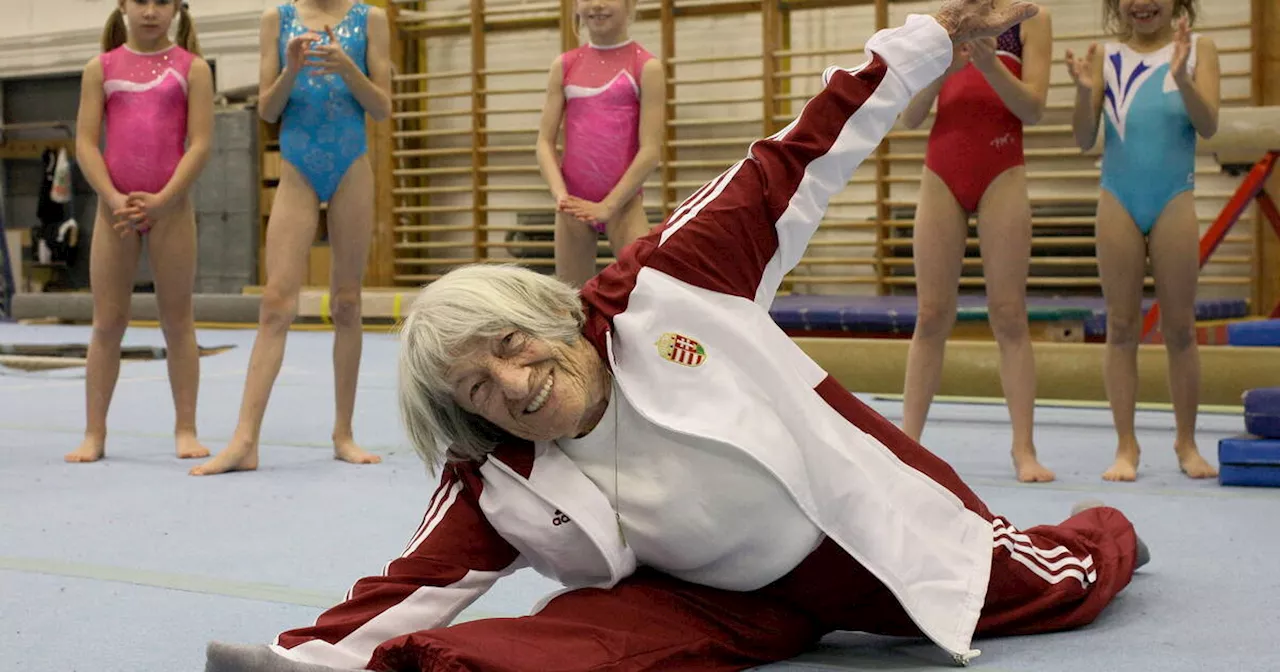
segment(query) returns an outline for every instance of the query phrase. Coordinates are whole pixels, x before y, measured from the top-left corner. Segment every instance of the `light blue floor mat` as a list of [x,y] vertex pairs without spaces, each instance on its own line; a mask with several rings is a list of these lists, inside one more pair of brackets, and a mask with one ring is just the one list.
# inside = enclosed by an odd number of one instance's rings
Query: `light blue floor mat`
[[[361,576],[379,572],[415,532],[435,484],[402,437],[395,398],[395,339],[387,334],[366,334],[356,422],[357,440],[386,460],[380,465],[358,467],[333,461],[329,441],[333,405],[329,332],[294,332],[265,422],[260,470],[206,479],[185,476],[193,462],[173,458],[171,405],[164,362],[125,363],[111,412],[107,460],[90,465],[66,465],[61,458],[79,442],[84,422],[83,371],[0,372],[0,671],[181,672],[202,670],[206,641],[267,642],[280,630],[309,623]],[[1181,477],[1172,453],[1172,415],[1140,412],[1139,428],[1145,451],[1138,483],[1109,485],[1098,478],[1109,463],[1115,439],[1106,410],[1038,409],[1036,438],[1041,457],[1060,477],[1054,484],[1020,485],[1010,479],[1008,414],[1001,406],[939,405],[932,415],[924,442],[954,465],[991,507],[1022,527],[1060,520],[1081,497],[1100,497],[1129,514],[1152,549],[1153,561],[1093,626],[1069,633],[981,641],[973,669],[1000,671],[1272,670],[1269,645],[1280,628],[1280,586],[1275,559],[1280,556],[1280,490],[1229,488]],[[232,351],[203,358],[199,428],[210,450],[220,450],[234,427],[253,332],[213,330],[198,333],[201,346],[235,345]],[[831,635],[819,649],[769,670],[919,670],[951,667],[930,644],[849,634]],[[556,585],[526,569],[501,582],[464,614],[464,618],[521,615]],[[88,328],[0,325],[0,343],[87,342]],[[1212,462],[1217,439],[1243,430],[1242,418],[1204,414],[1197,439]],[[125,344],[163,345],[158,330],[130,329]],[[870,401],[896,423],[902,410],[897,402]]]

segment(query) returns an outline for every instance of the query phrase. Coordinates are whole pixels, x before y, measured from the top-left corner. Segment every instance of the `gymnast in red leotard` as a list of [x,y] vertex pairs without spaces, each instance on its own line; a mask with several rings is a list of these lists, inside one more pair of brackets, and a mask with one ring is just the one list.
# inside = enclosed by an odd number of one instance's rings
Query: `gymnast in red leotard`
[[[937,97],[937,110],[926,150],[925,165],[943,181],[966,213],[975,213],[986,190],[996,178],[1010,168],[1024,164],[1023,143],[1023,121],[1010,110],[979,69],[970,62],[944,80]],[[1015,26],[996,38],[996,57],[1013,77],[1020,79],[1022,71],[1022,47],[1020,26]]]
[[[976,214],[990,322],[1001,353],[1000,374],[1012,424],[1012,458],[1019,481],[1051,481],[1055,475],[1038,462],[1032,434],[1035,397],[1035,375],[1026,310],[1026,286],[1030,256],[1031,220],[1023,153],[1023,125],[1039,122],[1045,108],[1052,54],[1052,31],[1049,11],[1043,6],[1037,16],[995,38],[958,45],[952,65],[944,75],[914,98],[902,115],[904,125],[915,129],[925,120],[936,98],[938,108],[929,136],[913,231],[913,248],[918,308],[906,369],[903,430],[914,438],[920,439],[931,402],[938,388],[946,342],[955,321],[959,279],[967,241],[969,217]],[[1009,0],[996,0],[997,8],[1009,4]]]

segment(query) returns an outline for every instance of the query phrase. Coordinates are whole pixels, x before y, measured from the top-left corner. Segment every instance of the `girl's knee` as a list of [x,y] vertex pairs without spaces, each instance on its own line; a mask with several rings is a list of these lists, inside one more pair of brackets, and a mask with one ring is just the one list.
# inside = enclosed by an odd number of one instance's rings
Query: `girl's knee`
[[1137,316],[1120,316],[1109,313],[1106,324],[1106,340],[1109,345],[1128,348],[1136,348],[1141,340],[1141,319]]
[[108,315],[93,315],[93,339],[100,343],[118,343],[124,339],[124,330],[129,328],[129,315],[127,311],[112,312]]
[[1186,350],[1195,346],[1197,342],[1194,323],[1186,320],[1178,320],[1172,324],[1162,320],[1161,329],[1161,336],[1168,350],[1177,352]]
[[915,332],[918,336],[928,339],[945,339],[951,331],[956,318],[956,307],[954,303],[948,304],[929,302],[923,302],[918,305]]
[[1024,341],[1029,339],[1029,328],[1026,307],[1023,301],[988,301],[988,317],[990,326],[997,341],[1001,343]]
[[298,299],[296,293],[287,294],[278,290],[268,287],[262,297],[260,307],[260,323],[262,327],[275,331],[285,331],[291,325],[297,314]]
[[117,343],[121,342],[128,325],[130,315],[127,307],[123,309],[112,309],[104,310],[95,308],[92,321],[92,336],[94,340],[107,343]]
[[182,305],[165,307],[160,310],[159,319],[162,332],[166,342],[170,343],[183,339],[194,338],[194,319],[193,308],[190,302],[186,302]]
[[340,328],[360,327],[362,322],[361,289],[342,289],[334,293],[331,302],[331,314],[334,325]]

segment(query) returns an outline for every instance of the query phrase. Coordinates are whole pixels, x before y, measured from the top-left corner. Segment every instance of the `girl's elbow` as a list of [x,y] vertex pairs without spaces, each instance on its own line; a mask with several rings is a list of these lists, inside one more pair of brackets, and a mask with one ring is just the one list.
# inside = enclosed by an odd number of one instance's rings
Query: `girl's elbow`
[[1219,129],[1219,117],[1216,112],[1209,117],[1201,134],[1206,139],[1212,138],[1216,134]]
[[1035,104],[1026,116],[1024,123],[1028,125],[1035,125],[1041,122],[1044,118],[1046,110],[1046,102],[1042,100]]
[[90,158],[99,150],[96,142],[93,142],[83,136],[76,140],[74,147],[74,153],[76,162],[80,164],[86,163],[86,159]]

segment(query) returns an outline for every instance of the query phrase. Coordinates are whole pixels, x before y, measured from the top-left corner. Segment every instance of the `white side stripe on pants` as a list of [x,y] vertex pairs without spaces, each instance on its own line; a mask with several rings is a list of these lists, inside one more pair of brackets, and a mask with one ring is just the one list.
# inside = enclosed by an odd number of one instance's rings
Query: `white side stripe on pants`
[[673,213],[669,220],[670,224],[660,237],[659,245],[665,243],[670,236],[680,229],[686,223],[698,215],[703,208],[721,194],[745,161],[745,159],[737,162],[714,180],[704,185],[680,206]]
[[1068,549],[1060,545],[1048,549],[1038,547],[1028,535],[1021,533],[1007,521],[998,517],[993,520],[994,547],[1005,547],[1013,559],[1050,584],[1056,584],[1068,578],[1075,578],[1086,588],[1096,580],[1096,572],[1092,556],[1087,554],[1083,559],[1075,558]]

